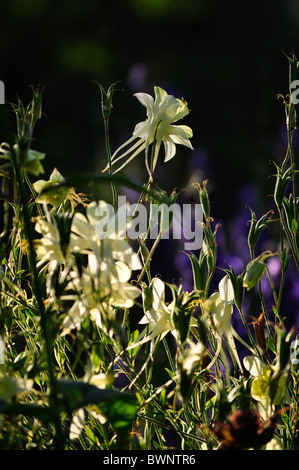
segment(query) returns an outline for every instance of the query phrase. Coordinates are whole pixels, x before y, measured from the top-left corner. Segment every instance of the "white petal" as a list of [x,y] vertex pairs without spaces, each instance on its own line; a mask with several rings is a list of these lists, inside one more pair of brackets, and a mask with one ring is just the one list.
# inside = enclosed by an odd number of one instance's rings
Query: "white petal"
[[43,180],[39,180],[34,183],[33,182],[33,186],[36,192],[39,193],[41,192],[44,186],[47,182],[48,181]]
[[176,144],[178,144],[183,145],[192,149],[194,148],[189,140],[193,135],[192,129],[188,126],[170,125],[167,133],[170,139]]
[[165,285],[164,284],[162,280],[158,278],[155,278],[152,283],[153,285],[153,307],[157,307],[160,303],[160,302],[164,302]]
[[155,105],[158,104],[164,100],[168,95],[166,91],[160,87],[156,86],[154,87],[155,97]]
[[219,286],[219,291],[221,299],[222,300],[225,302],[233,302],[234,298],[234,293],[233,286],[229,277],[228,276],[224,276],[220,282],[218,288]]
[[164,162],[166,162],[172,159],[175,155],[176,151],[176,147],[174,143],[169,140],[164,140],[165,154]]
[[243,359],[244,368],[245,367],[251,374],[252,375],[256,377],[260,375],[265,365],[257,356],[248,356]]
[[146,137],[148,128],[150,127],[150,120],[148,119],[145,121],[143,121],[137,124],[136,125],[133,132],[133,136],[137,137],[142,138]]
[[79,409],[74,413],[71,425],[70,426],[70,439],[72,440],[78,438],[80,435],[84,426],[85,417],[84,410],[85,409]]
[[115,263],[118,276],[118,279],[121,283],[126,282],[130,279],[131,275],[131,271],[130,269],[126,264],[119,261],[118,261]]
[[153,110],[154,104],[154,100],[152,96],[146,93],[141,93],[135,93],[134,96],[139,100],[141,104],[147,108],[147,111],[151,113]]
[[117,260],[121,261],[128,265],[132,270],[138,270],[142,268],[142,265],[139,256],[134,251],[130,245],[124,240],[119,240],[115,239],[117,240],[112,240],[111,251],[113,258]]
[[189,114],[189,110],[187,106],[182,100],[178,100],[179,104],[179,105],[177,109],[176,113],[173,118],[172,121],[173,122],[175,122],[181,119],[187,115]]

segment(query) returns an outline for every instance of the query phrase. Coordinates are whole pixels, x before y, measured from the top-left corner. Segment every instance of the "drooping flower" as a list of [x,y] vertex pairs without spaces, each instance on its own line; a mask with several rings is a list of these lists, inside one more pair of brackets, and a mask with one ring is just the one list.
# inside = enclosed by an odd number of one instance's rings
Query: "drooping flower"
[[[192,129],[185,125],[174,125],[174,123],[186,116],[189,112],[188,106],[184,100],[178,99],[172,95],[168,95],[166,91],[158,86],[154,87],[155,99],[150,95],[146,93],[137,93],[134,95],[147,110],[147,118],[145,121],[138,123],[135,127],[132,137],[119,147],[112,156],[111,160],[112,166],[128,155],[128,158],[114,173],[119,171],[141,152],[145,150],[145,164],[151,180],[157,161],[162,142],[164,143],[165,155],[164,162],[171,160],[174,156],[176,152],[176,145],[180,144],[193,149],[190,139],[193,135]],[[149,164],[149,146],[155,143],[154,153]],[[122,149],[133,143],[133,145],[121,155],[117,156]],[[108,164],[104,171],[108,170]]]
[[235,359],[241,371],[243,370],[236,348],[234,338],[234,331],[231,324],[231,317],[233,312],[234,292],[232,283],[229,276],[224,276],[218,285],[219,291],[214,292],[208,299],[201,302],[204,313],[208,316],[212,331],[218,341],[218,349],[215,358],[220,351],[221,339],[222,335],[225,334]]
[[168,306],[165,301],[165,284],[160,278],[154,278],[148,290],[151,297],[151,300],[147,299],[143,291],[144,315],[139,323],[142,325],[147,325],[143,331],[129,347],[129,349],[139,346],[149,341],[154,342],[152,341],[160,335],[162,339],[168,332],[172,332],[175,336],[175,327],[172,321],[172,317],[174,312],[175,304],[174,299]]
[[197,343],[193,343],[193,341],[190,345],[190,348],[186,348],[184,352],[183,364],[182,365],[184,370],[190,373],[198,364],[203,358],[206,350],[204,344],[199,341]]
[[62,203],[66,197],[68,193],[68,187],[64,186],[65,180],[59,171],[55,168],[50,176],[49,181],[41,180],[36,181],[33,186],[38,195],[35,202],[42,203],[48,203],[52,205],[52,206],[56,206]]
[[[86,254],[87,264],[83,266],[80,273],[75,265],[69,275],[71,281],[67,290],[71,292],[75,289],[78,295],[69,294],[74,303],[64,319],[63,325],[64,329],[63,334],[74,328],[79,328],[83,317],[89,315],[94,322],[101,328],[105,328],[105,319],[111,319],[115,316],[113,307],[124,308],[131,308],[134,304],[135,300],[140,294],[140,289],[129,282],[133,271],[142,268],[139,257],[132,248],[124,237],[122,231],[118,229],[112,220],[117,216],[112,213],[107,220],[108,229],[103,236],[100,232],[101,228],[100,222],[102,211],[98,210],[100,206],[109,213],[109,205],[103,201],[93,202],[86,207],[86,215],[78,212],[74,215],[71,228],[72,248],[74,253]],[[125,223],[123,229],[126,233]]]
[[[35,240],[34,242],[38,261],[37,266],[39,267],[46,264],[51,271],[51,266],[59,264],[66,264],[70,265],[73,264],[71,240],[72,242],[70,231],[71,218],[66,215],[63,218],[58,216],[49,217],[46,219],[39,217],[36,218],[35,230],[41,235],[41,238]],[[59,219],[63,220],[65,223],[59,223]]]
[[[126,264],[133,270],[141,269],[142,267],[139,257],[132,248],[125,238],[126,228],[125,222],[118,227],[117,221],[125,219],[120,213],[124,210],[121,206],[115,214],[109,210],[112,208],[104,201],[97,202],[91,202],[86,209],[86,216],[78,211],[74,216],[72,226],[73,237],[77,236],[74,241],[74,245],[78,251],[88,253],[92,252],[101,257],[103,261],[108,262],[112,260],[120,261]],[[106,230],[102,234],[104,226],[101,222],[104,213],[108,214],[107,219],[105,216],[106,226]]]
[[252,398],[259,402],[261,413],[267,417],[272,411],[273,405],[277,405],[288,402],[287,384],[288,376],[286,371],[278,372],[278,365],[266,365],[261,359],[256,356],[248,356],[243,359],[244,366],[250,373],[253,377],[253,380],[251,384],[251,394]]
[[207,300],[203,302],[203,307],[206,312],[208,312],[212,329],[220,336],[225,332],[225,333],[229,331],[231,324],[231,317],[233,309],[233,305],[234,295],[233,288],[230,280],[228,276],[222,278],[219,284],[219,291],[212,294]]
[[[87,267],[84,267],[81,274],[77,273],[75,268],[70,274],[71,279],[64,298],[75,301],[68,311],[63,321],[63,336],[73,329],[79,329],[83,318],[89,316],[101,329],[105,329],[108,333],[106,320],[114,319],[114,311],[113,307],[126,308],[131,308],[134,304],[135,300],[140,294],[140,290],[129,282],[131,275],[131,269],[123,263],[119,262],[115,262],[116,276],[112,270],[108,268],[107,264],[97,258],[93,253],[88,256],[88,262]],[[72,288],[79,294],[72,295]]]
[[[97,225],[100,220],[96,210],[100,206],[95,202],[91,202],[86,208],[86,214],[77,212],[73,215],[52,213],[47,213],[47,219],[38,216],[35,229],[42,236],[34,242],[38,261],[37,267],[42,267],[48,271],[47,282],[47,288],[51,301],[55,301],[57,291],[60,299],[72,302],[72,306],[68,310],[62,325],[64,334],[75,328],[79,329],[84,317],[89,317],[101,327],[107,326],[106,320],[114,319],[114,307],[123,308],[131,308],[134,304],[135,300],[140,294],[140,289],[129,282],[133,271],[142,268],[139,257],[128,243],[116,229],[113,233],[113,223],[110,227],[111,233],[101,238]],[[56,289],[60,280],[63,290]],[[52,276],[54,282],[50,281]]]

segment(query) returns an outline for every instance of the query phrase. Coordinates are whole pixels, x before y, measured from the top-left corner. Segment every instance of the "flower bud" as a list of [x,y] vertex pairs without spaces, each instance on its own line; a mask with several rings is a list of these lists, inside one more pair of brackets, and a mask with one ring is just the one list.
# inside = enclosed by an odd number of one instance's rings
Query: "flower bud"
[[270,214],[274,214],[272,210],[263,215],[258,221],[256,215],[254,212],[251,208],[249,208],[251,212],[251,224],[248,236],[248,245],[251,251],[253,251],[263,230],[267,227],[268,224],[272,222],[272,220],[269,215]]
[[208,193],[206,189],[207,184],[207,180],[204,180],[202,184],[202,187],[199,183],[195,183],[194,186],[198,189],[201,203],[203,208],[203,212],[205,216],[205,217],[207,220],[210,216],[210,205]]
[[274,193],[274,200],[278,208],[279,206],[279,209],[282,205],[285,194],[286,189],[289,183],[294,172],[293,168],[292,166],[287,169],[283,175],[281,168],[279,168],[275,163],[275,165],[277,169],[276,181]]
[[243,287],[247,288],[247,290],[249,290],[255,286],[258,281],[262,278],[266,268],[265,264],[262,262],[258,261],[258,259],[256,259],[248,263],[245,274],[243,280]]
[[206,261],[206,257],[202,257],[198,259],[193,253],[191,254],[187,254],[191,262],[192,266],[193,279],[194,285],[194,289],[198,291],[199,295],[202,296],[204,292],[206,284],[206,280],[207,276],[206,271],[207,265]]
[[176,293],[175,298],[175,307],[173,317],[173,322],[178,334],[181,343],[185,342],[189,333],[191,317],[194,309],[198,302],[198,298],[197,293],[183,293],[180,286]]
[[143,304],[144,310],[145,312],[150,310],[152,308],[153,304],[153,284],[152,284],[149,286],[146,285],[142,283],[142,288]]
[[244,295],[243,282],[242,274],[237,276],[233,268],[230,265],[230,270],[228,270],[224,269],[224,270],[227,274],[231,282],[234,294],[234,300],[237,307],[239,309],[241,308]]
[[102,85],[98,84],[101,92],[101,105],[102,113],[104,120],[108,120],[112,109],[113,107],[112,103],[112,99],[114,94],[118,89],[116,87],[117,83],[113,83],[108,89],[107,92],[105,90]]
[[252,322],[254,328],[256,340],[258,345],[261,349],[264,355],[266,353],[267,349],[267,345],[265,336],[264,325],[264,312],[262,312],[259,316],[259,317],[254,319],[254,322]]
[[271,251],[267,250],[257,257],[248,263],[243,280],[243,287],[245,287],[249,290],[256,285],[257,282],[262,278],[266,268],[266,265],[264,264],[264,260],[269,257],[274,256],[278,254],[277,252],[273,253]]
[[42,114],[42,96],[43,90],[44,89],[39,86],[36,88],[34,90],[32,86],[33,94],[33,99],[31,103],[30,115],[31,115],[32,122],[32,126],[34,126],[37,120],[41,118]]

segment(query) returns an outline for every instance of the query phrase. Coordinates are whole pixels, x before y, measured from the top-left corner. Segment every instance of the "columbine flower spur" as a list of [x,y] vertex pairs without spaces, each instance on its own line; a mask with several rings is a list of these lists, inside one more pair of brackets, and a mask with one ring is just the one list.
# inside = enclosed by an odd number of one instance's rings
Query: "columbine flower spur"
[[[132,160],[141,152],[145,149],[145,164],[150,177],[150,181],[152,181],[152,177],[157,161],[162,141],[164,142],[165,153],[164,162],[171,160],[174,156],[176,152],[176,145],[180,144],[193,149],[190,139],[193,135],[192,129],[185,125],[172,125],[189,114],[189,110],[185,101],[178,99],[171,95],[168,95],[166,91],[159,87],[154,87],[155,101],[151,95],[144,93],[136,93],[134,96],[147,108],[147,119],[137,124],[134,130],[132,137],[119,147],[112,156],[111,163],[113,165],[128,155],[128,158],[114,173],[118,172]],[[127,151],[117,156],[120,151],[131,143],[134,143]],[[149,145],[154,144],[150,164],[149,161]],[[109,164],[103,171],[108,171]]]

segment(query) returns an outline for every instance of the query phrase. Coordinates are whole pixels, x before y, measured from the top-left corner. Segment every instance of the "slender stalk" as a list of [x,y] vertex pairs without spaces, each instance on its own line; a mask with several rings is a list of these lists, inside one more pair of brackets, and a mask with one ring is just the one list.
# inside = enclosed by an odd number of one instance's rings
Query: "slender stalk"
[[[109,171],[110,177],[112,174],[112,165],[111,154],[109,138],[109,118],[104,118],[105,141],[106,150],[108,161],[109,167]],[[114,210],[118,209],[117,208],[117,196],[116,187],[114,181],[111,181],[111,186]]]
[[283,212],[279,206],[278,208],[279,214],[283,230],[287,238],[290,247],[298,272],[299,270],[299,254],[298,247],[296,241],[294,242],[293,238],[289,231]]
[[[19,166],[15,152],[12,147],[12,160],[16,181],[18,193],[22,208],[22,213],[26,238],[28,242],[28,258],[32,280],[33,291],[37,302],[41,320],[41,326],[45,347],[47,364],[48,368],[50,388],[50,401],[51,405],[56,412],[58,408],[57,395],[57,390],[53,364],[53,356],[47,326],[46,313],[39,276],[36,265],[36,257],[33,242],[34,237],[26,200],[24,191],[24,187]],[[57,449],[62,448],[62,434],[59,414],[55,414],[53,418],[56,433],[54,439],[54,444]]]
[[161,240],[162,236],[162,232],[160,231],[156,239],[155,240],[153,245],[145,262],[142,270],[137,280],[136,286],[137,285],[139,285],[145,274],[147,272],[148,266],[156,249],[158,245]]

